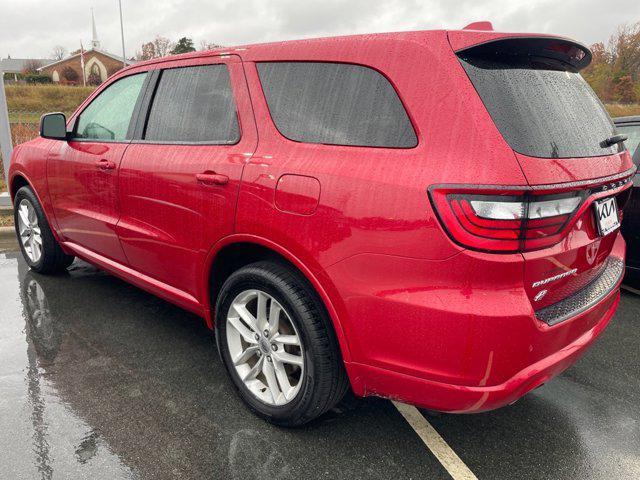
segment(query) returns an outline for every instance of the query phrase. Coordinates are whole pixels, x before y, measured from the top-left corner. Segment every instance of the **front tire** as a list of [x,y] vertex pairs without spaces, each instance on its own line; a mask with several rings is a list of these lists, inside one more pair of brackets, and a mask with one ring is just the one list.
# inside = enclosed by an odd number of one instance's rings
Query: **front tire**
[[53,235],[42,208],[36,196],[30,187],[24,186],[17,191],[14,200],[14,224],[22,253],[26,262],[32,270],[43,274],[60,272],[66,269],[74,260],[73,256],[65,254]]
[[280,263],[264,261],[246,266],[233,273],[223,285],[216,303],[216,337],[220,355],[233,383],[242,399],[254,413],[273,423],[283,426],[296,426],[304,424],[323,414],[341,400],[348,387],[348,382],[331,322],[318,296],[302,275],[293,269]]

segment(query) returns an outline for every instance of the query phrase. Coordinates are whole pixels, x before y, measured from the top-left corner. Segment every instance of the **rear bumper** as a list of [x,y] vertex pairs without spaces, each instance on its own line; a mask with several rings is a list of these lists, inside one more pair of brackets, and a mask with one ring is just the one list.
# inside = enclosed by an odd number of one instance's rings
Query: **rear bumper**
[[555,303],[536,311],[536,318],[551,326],[556,325],[562,322],[570,319],[600,303],[609,293],[618,288],[624,273],[624,260],[611,256],[604,263],[596,278],[579,291]]
[[616,288],[591,311],[581,315],[602,314],[601,319],[595,326],[561,349],[522,370],[501,384],[490,386],[465,386],[442,383],[366,365],[352,364],[350,369],[353,376],[360,381],[354,388],[365,396],[379,396],[412,404],[423,408],[454,413],[475,413],[495,409],[512,403],[530,391],[545,383],[572,365],[596,339],[604,330],[614,315],[620,300],[619,288]]
[[522,256],[499,256],[466,251],[440,262],[375,255],[354,257],[332,267],[329,272],[345,302],[341,310],[348,321],[342,324],[349,342],[351,357],[347,369],[354,392],[361,396],[374,395],[406,402],[435,410],[451,412],[477,412],[494,409],[512,402],[566,369],[581,355],[605,328],[615,312],[619,302],[622,264],[625,253],[624,239],[618,234],[609,257],[618,265],[618,278],[604,290],[596,288],[597,297],[587,296],[583,303],[579,294],[570,299],[571,316],[551,325],[538,317],[524,288]]

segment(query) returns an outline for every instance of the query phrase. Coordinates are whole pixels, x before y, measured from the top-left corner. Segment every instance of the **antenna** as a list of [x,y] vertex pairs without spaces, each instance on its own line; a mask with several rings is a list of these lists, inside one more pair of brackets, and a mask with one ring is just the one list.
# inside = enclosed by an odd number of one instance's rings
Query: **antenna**
[[489,21],[477,21],[479,22],[474,22],[469,24],[462,29],[464,30],[471,30],[490,31],[494,31],[493,24]]

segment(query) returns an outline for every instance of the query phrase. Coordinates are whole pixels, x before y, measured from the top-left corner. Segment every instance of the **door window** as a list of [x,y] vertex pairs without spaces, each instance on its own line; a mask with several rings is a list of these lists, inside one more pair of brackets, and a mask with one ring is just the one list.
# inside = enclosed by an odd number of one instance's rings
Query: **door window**
[[133,112],[147,74],[147,72],[131,75],[114,82],[96,97],[81,113],[76,123],[75,138],[114,141],[122,141],[126,139]]
[[219,64],[176,68],[163,70],[156,90],[144,133],[144,139],[148,141],[220,144],[234,144],[239,141],[240,135],[236,109],[230,82],[230,77],[226,65]]

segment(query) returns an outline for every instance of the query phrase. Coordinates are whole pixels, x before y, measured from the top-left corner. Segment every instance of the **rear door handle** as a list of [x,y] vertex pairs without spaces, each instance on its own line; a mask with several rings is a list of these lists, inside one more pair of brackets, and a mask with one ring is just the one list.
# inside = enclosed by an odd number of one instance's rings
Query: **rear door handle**
[[202,173],[196,174],[197,181],[203,184],[208,185],[226,185],[229,181],[229,177],[222,174],[218,174],[214,172],[206,172]]
[[110,161],[105,159],[102,159],[96,162],[96,166],[102,170],[106,170],[115,169],[116,165],[115,162]]

